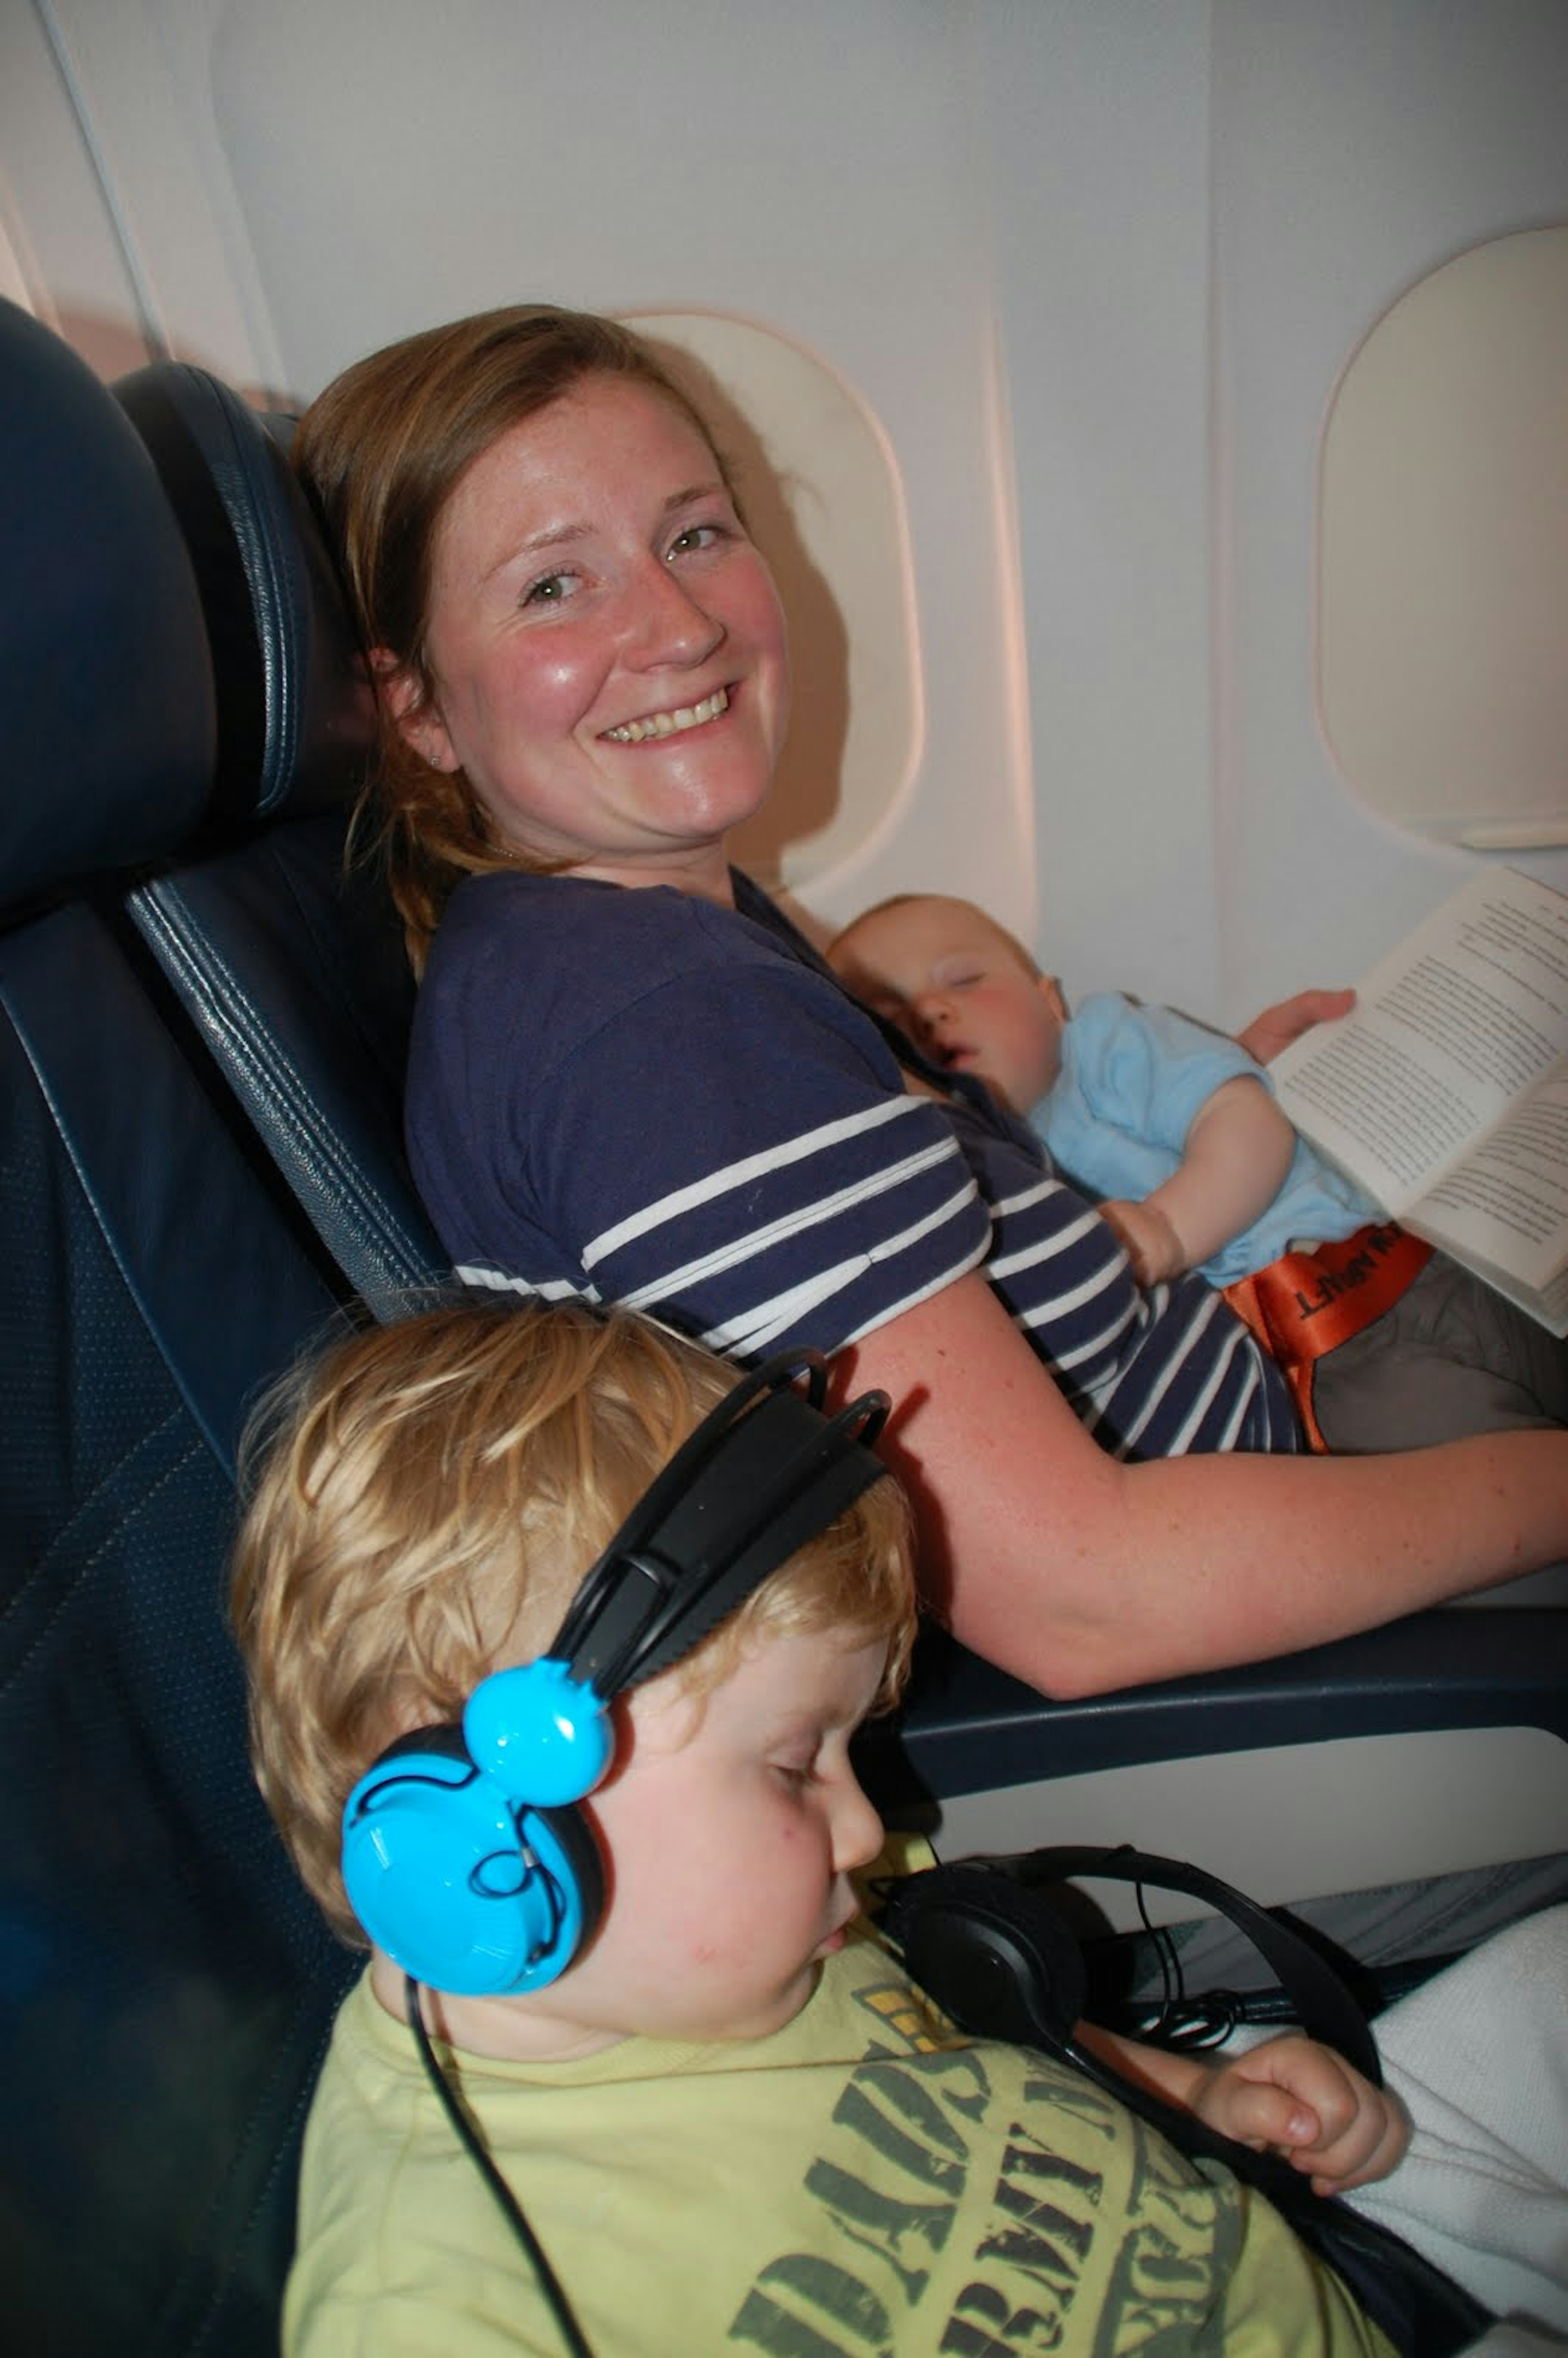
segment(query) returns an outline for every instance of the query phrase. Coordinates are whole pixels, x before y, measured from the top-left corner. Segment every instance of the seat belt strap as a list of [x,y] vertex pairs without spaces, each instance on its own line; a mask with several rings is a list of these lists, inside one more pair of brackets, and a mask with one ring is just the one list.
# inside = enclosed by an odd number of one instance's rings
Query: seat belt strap
[[1226,1300],[1283,1371],[1312,1449],[1326,1450],[1312,1401],[1316,1361],[1379,1318],[1402,1295],[1431,1258],[1433,1247],[1390,1220],[1363,1227],[1349,1237],[1307,1252],[1289,1252],[1249,1276],[1223,1289]]

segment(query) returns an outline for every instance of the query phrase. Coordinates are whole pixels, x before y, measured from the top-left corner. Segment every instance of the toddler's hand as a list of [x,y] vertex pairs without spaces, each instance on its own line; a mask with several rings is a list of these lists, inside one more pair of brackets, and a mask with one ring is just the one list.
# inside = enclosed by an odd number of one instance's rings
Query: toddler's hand
[[1273,2149],[1310,2178],[1314,2192],[1327,2196],[1386,2176],[1400,2159],[1409,2142],[1410,2125],[1404,2108],[1393,2093],[1373,2088],[1343,2057],[1298,2033],[1271,2040],[1217,2065],[1194,2094],[1193,2108],[1208,2125],[1256,2149]]
[[1148,1287],[1183,1274],[1188,1265],[1182,1242],[1169,1218],[1152,1203],[1111,1199],[1096,1206],[1126,1250],[1134,1275],[1141,1286]]

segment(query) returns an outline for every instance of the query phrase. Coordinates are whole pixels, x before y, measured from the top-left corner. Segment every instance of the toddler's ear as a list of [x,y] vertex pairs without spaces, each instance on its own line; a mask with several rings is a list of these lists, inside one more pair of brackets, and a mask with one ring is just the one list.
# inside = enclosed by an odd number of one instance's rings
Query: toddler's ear
[[1042,975],[1037,979],[1037,988],[1057,1022],[1068,1022],[1068,1011],[1057,978]]
[[379,701],[405,741],[431,767],[448,774],[460,766],[439,710],[410,666],[402,663],[389,648],[379,647],[370,650],[370,665]]

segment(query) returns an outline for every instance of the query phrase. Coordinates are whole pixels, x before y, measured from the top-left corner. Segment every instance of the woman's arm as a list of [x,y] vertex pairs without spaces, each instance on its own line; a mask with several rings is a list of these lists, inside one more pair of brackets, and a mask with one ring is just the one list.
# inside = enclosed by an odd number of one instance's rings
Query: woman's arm
[[1368,1628],[1568,1555],[1568,1432],[1524,1433],[1475,1438],[1402,1456],[1323,1458],[1217,1455],[1127,1465],[1109,1457],[1079,1422],[982,1276],[972,1272],[866,1336],[835,1362],[843,1397],[874,1384],[897,1404],[881,1447],[913,1495],[921,1526],[925,1595],[964,1644],[1050,1695],[1078,1696],[1283,1653]]

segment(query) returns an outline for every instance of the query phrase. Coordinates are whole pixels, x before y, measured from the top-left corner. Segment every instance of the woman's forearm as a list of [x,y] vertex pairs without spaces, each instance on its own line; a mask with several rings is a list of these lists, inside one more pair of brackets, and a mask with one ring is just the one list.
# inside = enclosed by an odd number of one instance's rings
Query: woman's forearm
[[1492,1435],[1397,1457],[1204,1456],[1131,1466],[1117,1463],[1086,1432],[981,1277],[973,1275],[864,1338],[847,1355],[843,1382],[883,1385],[896,1403],[882,1449],[915,1498],[929,1603],[968,1646],[1051,1695],[1077,1696],[1279,1654],[1350,1633],[1568,1557],[1568,1433]]

